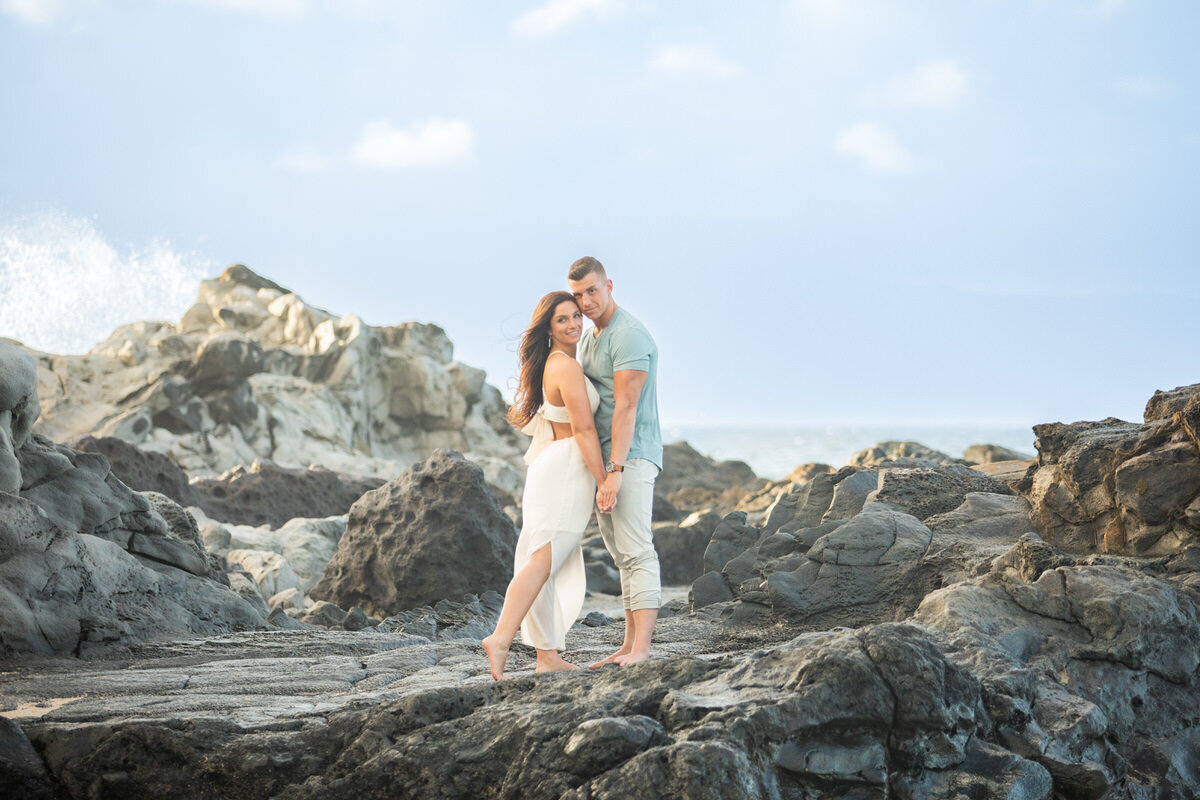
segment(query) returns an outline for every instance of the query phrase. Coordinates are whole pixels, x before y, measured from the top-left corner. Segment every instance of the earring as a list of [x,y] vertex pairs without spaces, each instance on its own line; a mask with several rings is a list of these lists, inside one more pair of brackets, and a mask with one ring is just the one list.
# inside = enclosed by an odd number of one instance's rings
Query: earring
[[548,347],[549,349],[553,349],[553,338],[552,334],[548,334]]

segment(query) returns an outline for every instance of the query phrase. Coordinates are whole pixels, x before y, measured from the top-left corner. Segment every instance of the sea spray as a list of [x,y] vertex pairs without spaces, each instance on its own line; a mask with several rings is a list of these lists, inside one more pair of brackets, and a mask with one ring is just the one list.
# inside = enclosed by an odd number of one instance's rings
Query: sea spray
[[113,247],[89,219],[74,217],[61,212],[43,212],[0,220],[0,336],[15,339],[32,348],[61,354],[82,353],[106,337],[117,327],[132,321],[156,319],[177,320],[195,298],[199,281],[213,273],[214,262],[197,254],[176,252],[167,240],[153,240],[141,246]]

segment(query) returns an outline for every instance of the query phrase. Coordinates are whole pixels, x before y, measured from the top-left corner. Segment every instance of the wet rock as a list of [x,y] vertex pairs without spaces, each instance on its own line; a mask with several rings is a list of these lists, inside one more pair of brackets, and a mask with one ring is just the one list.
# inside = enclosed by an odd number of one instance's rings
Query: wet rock
[[510,580],[517,533],[488,490],[481,469],[454,452],[438,451],[423,463],[359,499],[350,510],[347,528],[322,578],[308,594],[315,599],[328,600],[342,606],[358,605],[372,614],[385,616],[442,599],[489,590],[503,591]]

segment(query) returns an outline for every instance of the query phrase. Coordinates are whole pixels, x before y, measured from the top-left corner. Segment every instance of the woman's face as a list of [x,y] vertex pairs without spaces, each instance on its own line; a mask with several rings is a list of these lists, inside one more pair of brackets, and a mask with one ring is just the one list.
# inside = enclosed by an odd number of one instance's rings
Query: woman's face
[[550,321],[551,334],[557,344],[576,344],[582,335],[583,325],[583,316],[575,302],[571,301],[564,301],[556,306]]

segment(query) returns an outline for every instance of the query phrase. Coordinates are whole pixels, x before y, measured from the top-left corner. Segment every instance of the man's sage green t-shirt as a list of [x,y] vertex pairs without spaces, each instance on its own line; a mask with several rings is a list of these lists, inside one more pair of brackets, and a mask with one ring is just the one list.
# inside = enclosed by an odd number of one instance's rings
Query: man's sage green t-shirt
[[649,460],[661,469],[663,452],[657,401],[657,373],[658,351],[653,339],[643,324],[622,308],[618,308],[603,331],[596,337],[594,328],[585,331],[579,346],[580,360],[585,373],[598,390],[600,401],[594,418],[604,460],[610,460],[612,443],[612,420],[614,409],[614,372],[621,370],[638,370],[648,373],[638,401],[635,426],[627,460],[637,458]]

